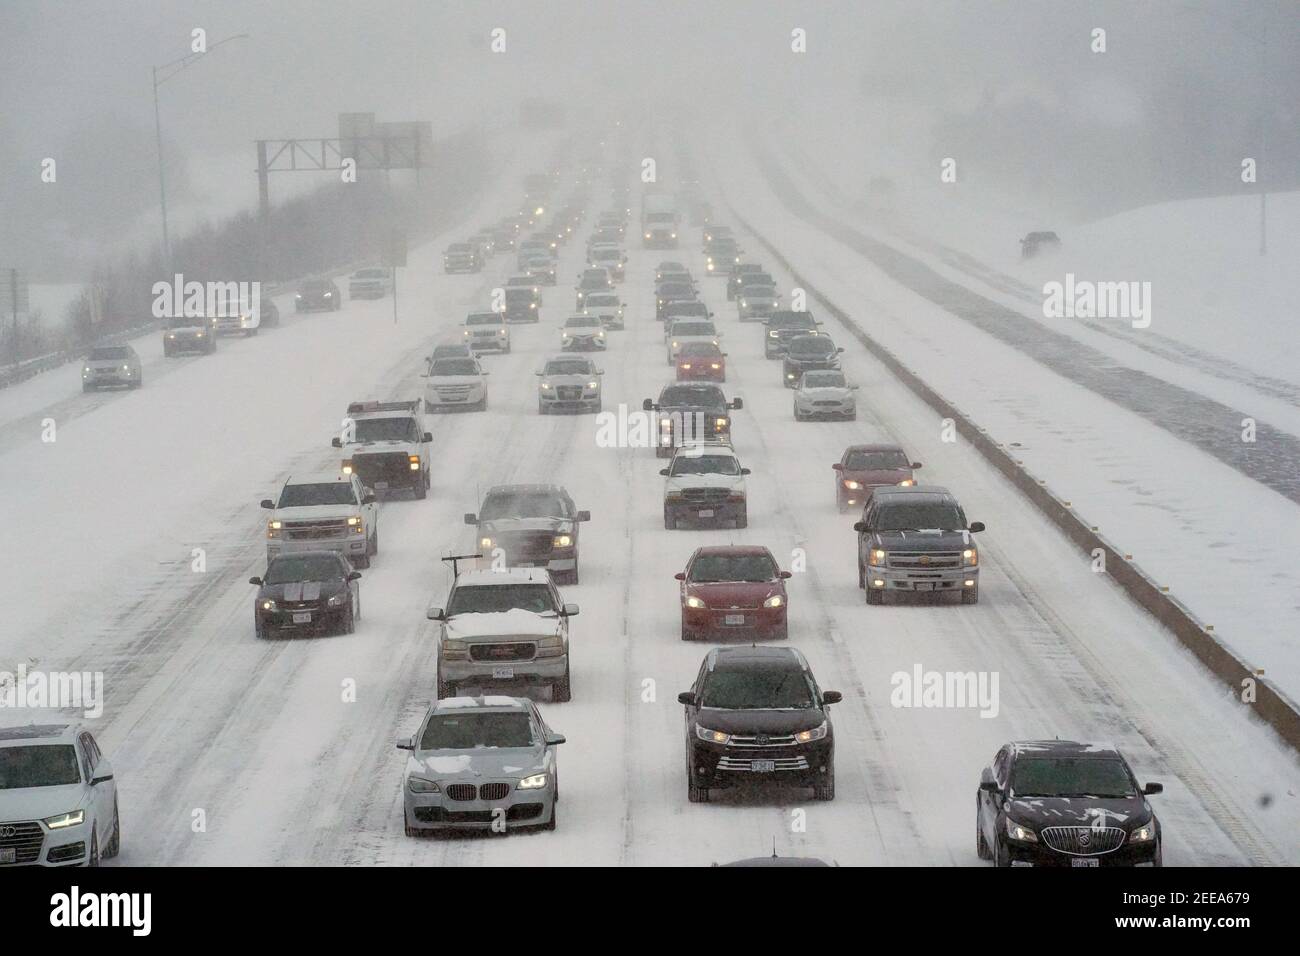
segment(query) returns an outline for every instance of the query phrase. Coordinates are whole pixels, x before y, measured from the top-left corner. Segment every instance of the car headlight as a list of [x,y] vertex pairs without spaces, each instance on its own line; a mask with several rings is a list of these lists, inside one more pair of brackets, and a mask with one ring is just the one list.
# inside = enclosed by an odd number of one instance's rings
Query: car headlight
[[548,390],[552,387],[549,383],[543,382],[540,386],[542,390]]
[[42,821],[49,829],[60,829],[78,825],[84,822],[85,816],[84,808],[47,818]]
[[777,608],[783,606],[784,601],[781,595],[772,595],[763,602],[763,606],[766,608]]
[[595,381],[587,382],[586,388],[590,390],[594,390],[599,387],[599,383]]
[[351,461],[347,460],[342,463],[341,470],[343,474],[352,474],[354,469]]
[[[294,295],[296,300],[301,300],[303,297],[302,293],[298,293]],[[328,293],[326,295],[328,298]]]
[[976,566],[978,563],[978,553],[976,548],[969,548],[964,550],[962,554],[964,566]]
[[572,544],[572,537],[567,534],[561,534],[555,536],[553,540],[553,547],[570,547]]
[[347,518],[347,525],[355,527],[361,523],[360,517],[355,516],[351,516]]
[[860,490],[862,486],[861,483],[855,480],[846,480],[842,483],[844,487],[849,490]]
[[1005,821],[1006,834],[1010,839],[1022,842],[1038,843],[1038,839],[1036,833],[1031,829],[1016,822],[1008,816]]
[[517,787],[522,790],[527,789],[537,789],[544,788],[547,784],[547,773],[540,773],[528,776],[521,779]]
[[686,605],[691,608],[701,609],[706,606],[704,600],[692,595],[686,598]]
[[688,370],[692,367],[690,363],[681,363],[680,367],[684,370]]
[[327,601],[327,606],[332,607],[342,607],[347,601],[348,595],[344,593],[340,593],[329,597]]
[[435,781],[419,776],[409,776],[407,782],[409,790],[414,793],[441,793],[440,789]]
[[480,539],[480,548],[491,548],[493,545],[493,540],[490,536],[485,536]]
[[774,331],[769,331],[768,336],[774,339],[779,338],[778,332]]
[[826,737],[829,732],[828,722],[824,721],[819,726],[798,732],[794,736],[796,741],[800,743],[805,743],[823,739]]
[[728,427],[729,422],[727,418],[723,417],[719,417],[715,419],[715,427],[719,429],[724,429]]
[[324,298],[328,299],[333,297],[333,292],[328,292],[324,293],[323,298]]
[[887,552],[882,549],[871,549],[869,553],[869,564],[872,566],[882,566],[886,564],[887,558]]
[[712,370],[720,370],[722,366],[718,363],[712,363],[711,366]]
[[1132,831],[1129,835],[1129,843],[1147,842],[1153,840],[1156,834],[1156,827],[1154,817],[1150,822]]
[[727,744],[730,740],[730,735],[723,732],[710,729],[697,725],[695,729],[697,738],[707,742],[718,744]]
[[273,611],[277,610],[278,606],[275,600],[271,599],[266,599],[261,604],[261,608],[266,611]]
[[911,487],[915,485],[915,481],[912,479],[904,479],[896,484],[900,487]]

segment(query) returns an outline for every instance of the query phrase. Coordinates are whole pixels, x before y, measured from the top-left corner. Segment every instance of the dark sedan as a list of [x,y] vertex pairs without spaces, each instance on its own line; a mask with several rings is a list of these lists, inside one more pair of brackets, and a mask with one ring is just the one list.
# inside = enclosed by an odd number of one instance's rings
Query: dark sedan
[[340,553],[329,551],[303,551],[273,558],[263,576],[250,578],[249,583],[259,587],[254,606],[256,635],[260,638],[274,637],[283,632],[304,631],[353,633],[356,621],[360,616],[359,586],[356,582],[362,577]]
[[311,279],[302,283],[295,297],[295,308],[296,312],[317,311],[333,311],[341,308],[342,298],[341,291],[331,279]]

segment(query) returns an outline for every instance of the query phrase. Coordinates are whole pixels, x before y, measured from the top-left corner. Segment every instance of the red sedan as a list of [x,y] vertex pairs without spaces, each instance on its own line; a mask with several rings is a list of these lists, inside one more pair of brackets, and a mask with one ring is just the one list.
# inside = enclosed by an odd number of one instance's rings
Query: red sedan
[[687,342],[681,347],[676,360],[676,381],[703,381],[726,382],[726,370],[725,355],[717,345],[709,342]]
[[865,444],[849,446],[840,460],[831,466],[835,472],[836,502],[841,513],[855,506],[862,507],[874,488],[885,486],[910,486],[915,483],[914,470],[921,468],[920,462],[912,462],[900,446],[889,444]]
[[688,561],[685,571],[674,576],[680,582],[681,634],[683,640],[702,638],[716,639],[730,635],[751,639],[756,637],[784,639],[788,636],[786,580],[792,576],[789,571],[781,570],[771,552],[766,547],[729,545],[698,548]]

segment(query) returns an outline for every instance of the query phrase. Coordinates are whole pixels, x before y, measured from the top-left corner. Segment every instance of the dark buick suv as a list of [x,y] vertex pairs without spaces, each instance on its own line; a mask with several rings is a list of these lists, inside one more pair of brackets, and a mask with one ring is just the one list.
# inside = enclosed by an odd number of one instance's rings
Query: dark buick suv
[[692,802],[708,802],[711,789],[753,782],[783,782],[813,788],[817,800],[834,800],[834,742],[828,707],[843,699],[838,691],[821,691],[803,654],[791,647],[743,646],[716,648],[706,656],[691,690],[677,696],[685,708],[688,799]]
[[1024,865],[1090,867],[1109,866],[1162,865],[1162,837],[1160,825],[1145,797],[1163,792],[1160,783],[1140,785],[1124,757],[1111,747],[1058,740],[1012,742],[1003,746],[983,773],[976,796],[977,812],[976,850],[981,859],[993,859],[998,866]]

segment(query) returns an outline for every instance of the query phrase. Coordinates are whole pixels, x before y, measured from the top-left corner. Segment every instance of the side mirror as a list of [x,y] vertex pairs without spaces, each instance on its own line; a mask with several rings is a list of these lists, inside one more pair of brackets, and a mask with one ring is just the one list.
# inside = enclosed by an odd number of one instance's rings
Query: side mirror
[[346,575],[346,581],[353,581],[361,579],[362,575],[360,571],[353,570]]
[[688,706],[692,706],[696,704],[697,698],[693,692],[688,691],[679,693],[678,698],[678,702]]
[[837,347],[836,349],[836,353],[843,353],[844,349],[841,347]]
[[1142,792],[1146,795],[1153,795],[1163,793],[1163,784],[1155,782],[1148,782],[1143,788]]
[[863,521],[858,521],[853,524],[853,529],[856,532],[863,533],[868,530],[866,523]]
[[785,570],[781,570],[778,575],[780,579],[790,579],[792,576],[792,572]]
[[367,505],[373,503],[377,500],[375,495],[372,493],[367,493],[362,496],[361,503],[363,505]]
[[395,745],[397,750],[414,751],[414,742],[413,738],[403,738],[396,741]]
[[342,448],[342,440],[338,437],[334,437],[331,442],[332,447],[338,448]]
[[543,375],[543,372],[539,371],[534,372],[535,376],[540,377]]
[[586,510],[581,510],[577,512],[576,519],[579,522],[587,522],[591,520],[590,512]]
[[991,771],[986,768],[979,786],[979,790],[989,793],[995,794],[999,792],[999,788],[997,782],[993,779]]
[[659,470],[659,474],[662,476],[668,476],[670,472],[668,468],[664,468]]
[[261,577],[254,576],[249,578],[249,584],[261,587],[263,583],[263,581]]
[[740,470],[741,475],[748,475],[751,473],[751,469],[743,466]]
[[544,742],[548,746],[552,746],[564,744],[566,741],[566,737],[562,735],[552,733],[545,736]]
[[445,620],[445,612],[442,607],[434,606],[429,606],[426,612],[427,619],[432,620],[441,621]]
[[115,778],[111,772],[93,777],[90,783],[92,787],[105,782],[111,781]]
[[270,499],[263,499],[260,503],[260,507],[265,509],[274,510],[275,506],[273,501]]
[[730,408],[737,410],[743,409],[744,406],[743,401],[740,397],[736,397],[730,404]]
[[842,463],[838,462],[831,465],[833,470],[838,471],[843,471],[844,467]]
[[599,369],[594,373],[599,376],[605,374],[604,370],[603,369]]
[[982,532],[985,528],[984,523],[976,521],[971,523],[968,530],[972,533]]
[[422,442],[433,442],[433,437],[430,432],[424,432],[422,435]]
[[562,608],[562,616],[570,617],[577,616],[580,612],[579,604],[571,603],[565,603]]
[[654,403],[649,397],[643,400],[642,406],[642,410],[647,411],[654,411]]
[[674,575],[674,579],[679,581],[683,581],[687,578],[684,572],[679,572]]
[[465,513],[463,516],[464,523],[468,525],[477,525],[477,520],[475,513]]
[[837,704],[843,701],[842,693],[833,690],[823,692],[822,699],[823,705]]
[[913,470],[922,469],[922,463],[918,462],[911,462],[910,466]]

